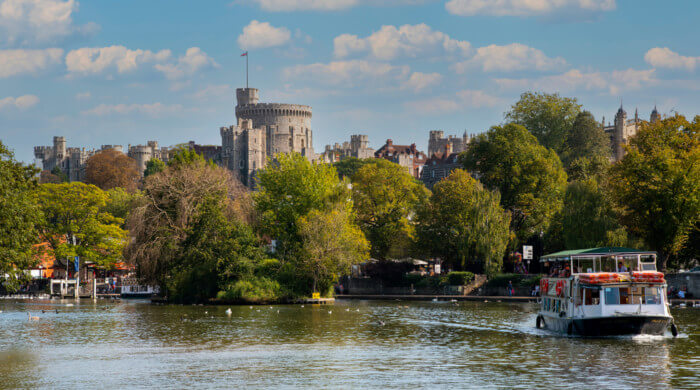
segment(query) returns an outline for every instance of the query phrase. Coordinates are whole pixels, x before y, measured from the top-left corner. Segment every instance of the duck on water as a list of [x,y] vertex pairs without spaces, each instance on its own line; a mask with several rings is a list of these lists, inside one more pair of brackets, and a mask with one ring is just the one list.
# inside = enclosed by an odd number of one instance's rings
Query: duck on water
[[536,321],[537,327],[571,335],[596,336],[636,335],[641,334],[662,335],[669,326],[674,337],[679,333],[671,316],[666,295],[667,284],[662,273],[656,270],[656,253],[620,247],[602,247],[558,252],[541,257],[540,261],[549,271],[549,276],[542,278],[540,282],[541,299],[539,312]]

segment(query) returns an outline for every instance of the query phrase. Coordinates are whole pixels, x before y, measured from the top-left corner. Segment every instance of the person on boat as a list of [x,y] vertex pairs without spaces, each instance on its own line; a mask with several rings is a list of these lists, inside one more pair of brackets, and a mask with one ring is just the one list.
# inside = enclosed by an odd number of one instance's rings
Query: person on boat
[[628,270],[625,266],[621,260],[618,265],[618,272],[628,272]]

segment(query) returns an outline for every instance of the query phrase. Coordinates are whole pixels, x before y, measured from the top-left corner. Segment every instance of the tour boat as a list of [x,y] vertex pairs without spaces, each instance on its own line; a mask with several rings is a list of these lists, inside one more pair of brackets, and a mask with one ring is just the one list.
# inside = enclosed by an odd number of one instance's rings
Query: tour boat
[[656,253],[618,247],[602,247],[558,252],[544,256],[540,260],[549,270],[549,276],[542,277],[540,282],[541,306],[536,321],[536,326],[568,335],[599,336],[635,335],[641,334],[662,335],[669,325],[674,338],[678,332],[670,312],[666,294],[666,282],[662,273],[656,270]]
[[124,298],[146,299],[150,298],[155,295],[158,294],[159,290],[157,286],[143,285],[122,285],[121,290],[120,297],[126,299]]

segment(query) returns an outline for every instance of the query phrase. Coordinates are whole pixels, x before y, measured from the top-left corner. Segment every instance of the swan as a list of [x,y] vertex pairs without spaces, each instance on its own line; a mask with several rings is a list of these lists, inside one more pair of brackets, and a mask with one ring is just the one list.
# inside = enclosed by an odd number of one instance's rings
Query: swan
[[37,321],[41,318],[37,316],[30,316],[32,315],[28,312],[27,311],[28,317],[28,321]]
[[225,312],[226,314],[230,316],[232,313],[232,311],[229,307]]

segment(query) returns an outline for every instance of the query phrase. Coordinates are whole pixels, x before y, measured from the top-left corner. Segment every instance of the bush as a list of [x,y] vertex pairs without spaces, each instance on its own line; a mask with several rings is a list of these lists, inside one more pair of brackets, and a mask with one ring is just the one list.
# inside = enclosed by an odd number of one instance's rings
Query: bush
[[420,283],[420,281],[424,279],[424,277],[420,275],[416,274],[404,274],[403,277],[402,282],[402,286],[410,287],[412,284],[414,287]]
[[256,266],[255,271],[256,276],[261,277],[265,277],[275,279],[277,276],[281,266],[281,263],[276,259],[265,259]]
[[449,285],[457,286],[462,285],[466,285],[470,283],[474,280],[475,276],[472,272],[460,271],[450,272],[447,276]]
[[527,275],[511,273],[505,274],[499,274],[489,279],[487,285],[490,287],[506,287],[511,280],[514,286],[527,287],[531,287],[538,284],[541,277],[541,275]]
[[246,280],[239,280],[228,287],[225,291],[221,291],[217,294],[217,298],[222,300],[237,301],[242,301],[250,303],[267,303],[280,300],[282,296],[281,292],[281,288],[278,282],[264,277],[256,277]]

